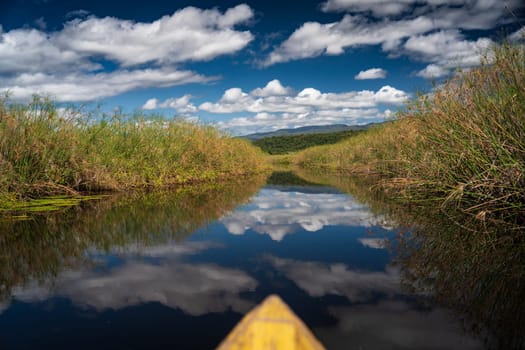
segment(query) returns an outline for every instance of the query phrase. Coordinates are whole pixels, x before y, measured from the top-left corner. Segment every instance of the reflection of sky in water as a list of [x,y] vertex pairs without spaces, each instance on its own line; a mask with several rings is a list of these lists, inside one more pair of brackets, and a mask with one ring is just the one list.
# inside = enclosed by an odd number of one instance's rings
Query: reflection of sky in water
[[[93,258],[90,265],[61,272],[51,283],[34,283],[16,288],[10,301],[0,304],[0,338],[17,345],[40,331],[44,338],[56,336],[51,328],[68,328],[59,323],[22,323],[11,305],[23,303],[34,305],[30,314],[49,320],[62,311],[46,306],[49,301],[59,298],[71,301],[63,310],[73,310],[72,323],[78,322],[83,312],[89,311],[94,320],[112,315],[128,314],[132,310],[141,310],[141,318],[127,318],[126,322],[138,322],[140,329],[154,328],[159,335],[148,344],[172,342],[178,347],[213,348],[243,314],[270,293],[279,293],[311,327],[329,349],[369,348],[374,349],[480,349],[480,343],[462,334],[457,320],[445,310],[431,307],[423,308],[401,290],[399,271],[389,265],[389,252],[385,248],[387,236],[392,236],[383,218],[372,215],[366,207],[345,194],[289,191],[281,191],[274,188],[263,190],[248,204],[200,230],[184,242],[150,246],[135,244],[112,248],[109,254],[94,250],[85,253]],[[78,326],[54,348],[70,348],[74,338],[95,331],[85,330]],[[192,333],[203,327],[209,339],[199,337],[199,346],[195,345]],[[126,334],[129,349],[134,347],[140,334]],[[160,314],[156,306],[180,312],[173,314]],[[172,327],[173,324],[191,324],[192,329]],[[180,345],[184,336],[190,337],[186,345]],[[120,339],[109,344],[123,347]],[[381,235],[370,236],[371,230]],[[106,336],[113,334],[110,327]]]
[[354,226],[367,227],[385,225],[383,218],[372,215],[367,206],[359,203],[347,195],[335,193],[315,193],[285,192],[274,189],[266,189],[261,191],[259,195],[254,198],[250,204],[221,220],[231,234],[242,235],[249,229],[262,234],[268,234],[273,240],[280,241],[287,235],[302,230],[313,232],[321,230],[326,226]]
[[[195,254],[216,245],[203,242],[192,242],[182,245],[170,245],[140,249],[141,259],[132,259],[138,252],[129,248],[123,256],[125,262],[109,270],[71,270],[64,273],[55,281],[52,289],[35,286],[31,288],[21,288],[13,294],[16,299],[28,302],[44,300],[54,295],[67,297],[80,307],[94,308],[98,311],[109,309],[119,309],[149,302],[156,302],[169,307],[182,309],[187,314],[196,316],[214,312],[222,312],[230,309],[244,314],[253,304],[239,297],[240,292],[254,290],[258,282],[241,270],[225,268],[214,264],[190,264],[180,261],[181,256]],[[149,257],[162,257],[161,262],[153,264],[148,262]]]

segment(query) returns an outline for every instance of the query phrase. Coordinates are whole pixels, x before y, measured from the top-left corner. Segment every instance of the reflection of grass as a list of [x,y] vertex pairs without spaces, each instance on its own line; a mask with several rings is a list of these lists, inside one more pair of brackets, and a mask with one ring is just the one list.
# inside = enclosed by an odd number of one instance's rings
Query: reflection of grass
[[181,241],[200,227],[224,215],[249,199],[265,182],[266,176],[258,176],[240,181],[227,182],[220,184],[201,184],[197,186],[188,186],[169,191],[137,192],[106,197],[102,200],[94,200],[58,213],[48,213],[44,215],[32,215],[31,220],[0,220],[0,293],[0,297],[9,297],[13,287],[22,285],[33,280],[43,283],[51,282],[55,276],[66,268],[90,262],[85,250],[92,247],[104,252],[108,252],[118,248],[125,251],[129,246],[135,249],[164,243],[168,241]]
[[296,173],[292,171],[275,171],[267,178],[267,184],[270,185],[296,186],[319,186],[317,183],[311,182],[304,179],[296,175]]
[[384,188],[408,199],[428,200],[434,204],[452,208],[457,207],[481,220],[493,220],[505,225],[524,225],[525,211],[525,46],[504,44],[490,53],[495,58],[490,62],[470,71],[461,73],[444,85],[437,88],[431,96],[423,96],[411,104],[400,120],[368,131],[336,145],[312,148],[299,154],[295,160],[308,168],[332,169],[343,173],[378,174],[389,181],[383,181]]
[[306,180],[334,186],[341,190],[349,193],[360,201],[366,203],[375,213],[384,215],[398,226],[411,228],[402,231],[391,247],[395,247],[396,259],[403,272],[403,281],[406,287],[416,293],[430,294],[438,302],[454,309],[462,315],[468,315],[466,326],[478,333],[488,330],[491,334],[487,340],[491,348],[519,349],[525,346],[525,276],[525,252],[524,229],[516,226],[504,226],[491,222],[483,221],[457,210],[436,206],[430,206],[425,202],[412,201],[410,205],[385,195],[384,191],[377,185],[377,179],[347,176],[336,176],[321,172],[303,171],[297,173]]
[[[409,215],[405,213],[397,216],[398,221],[407,219],[416,226],[411,233],[400,237],[397,244],[398,262],[402,269],[404,284],[417,293],[430,293],[438,302],[454,309],[461,314],[468,315],[466,326],[487,337],[490,348],[517,349],[525,346],[525,273],[525,245],[522,239],[511,239],[510,237],[523,235],[523,231],[512,232],[512,228],[507,228],[485,223],[457,211],[435,212],[420,209]],[[489,335],[483,334],[485,329],[489,331]]]
[[0,99],[0,202],[16,199],[58,194],[76,194],[80,191],[125,190],[136,188],[156,188],[182,184],[223,180],[259,172],[265,167],[262,152],[247,141],[226,136],[216,129],[176,119],[168,120],[141,115],[129,116],[119,114],[109,115],[98,113],[94,115],[77,110],[62,112],[49,100],[37,97],[30,103],[25,105],[11,103],[6,99]]
[[101,195],[91,196],[84,195],[86,196],[53,196],[25,201],[17,201],[0,203],[0,213],[9,213],[11,218],[26,218],[28,215],[16,215],[16,213],[33,213],[57,211],[61,209],[67,208],[78,205],[83,201],[86,201],[96,199],[100,199],[105,197]]

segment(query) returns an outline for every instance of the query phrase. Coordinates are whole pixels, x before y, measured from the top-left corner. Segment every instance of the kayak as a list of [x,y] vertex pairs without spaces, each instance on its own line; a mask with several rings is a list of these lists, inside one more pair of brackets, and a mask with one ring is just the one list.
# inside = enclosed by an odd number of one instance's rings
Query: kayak
[[242,319],[222,342],[216,350],[325,350],[325,347],[319,342],[308,328],[278,295],[270,295],[266,299],[247,314]]

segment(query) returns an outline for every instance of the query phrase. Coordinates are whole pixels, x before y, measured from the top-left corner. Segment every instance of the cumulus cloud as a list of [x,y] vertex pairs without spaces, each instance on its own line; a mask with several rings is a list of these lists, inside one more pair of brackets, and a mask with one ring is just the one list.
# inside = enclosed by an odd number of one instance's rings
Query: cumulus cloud
[[327,0],[321,5],[321,9],[326,12],[341,12],[370,14],[375,17],[380,18],[412,15],[421,16],[423,15],[439,21],[440,26],[470,29],[490,29],[501,23],[506,23],[512,20],[511,11],[519,9],[521,5],[519,0],[499,1],[501,0],[487,0],[483,1],[473,0],[371,0],[367,1],[353,0]]
[[[394,87],[386,85],[376,91],[366,90],[335,93],[323,92],[311,87],[305,88],[298,92],[291,88],[283,86],[279,80],[274,79],[261,88],[256,88],[249,92],[245,92],[241,88],[235,87],[227,89],[219,100],[203,102],[198,106],[198,110],[216,114],[247,113],[252,114],[220,121],[216,123],[218,127],[231,130],[238,134],[310,125],[343,124],[363,124],[386,119],[392,114],[389,109],[381,110],[383,106],[400,106],[410,97],[407,93]],[[143,109],[168,108],[173,108],[181,112],[195,113],[196,107],[186,98],[167,99],[163,102],[153,98],[144,103]]]
[[263,64],[267,66],[277,63],[323,55],[339,55],[344,53],[347,48],[365,45],[383,45],[383,48],[397,47],[400,40],[416,34],[428,32],[437,26],[431,19],[423,16],[412,19],[394,21],[387,19],[377,22],[372,22],[361,16],[345,15],[341,21],[325,24],[314,22],[308,22],[304,24],[271,53]]
[[[324,93],[314,88],[306,88],[293,95],[267,95],[264,97],[259,97],[244,92],[239,88],[232,88],[225,91],[221,99],[216,102],[205,102],[200,105],[198,109],[213,113],[251,112],[255,113],[268,112],[306,113],[315,110],[330,110],[342,108],[368,108],[375,107],[381,104],[396,105],[400,105],[407,101],[408,95],[403,91],[387,85],[376,91],[365,90],[339,93]],[[256,88],[255,92],[260,93]]]
[[370,1],[348,0],[328,0],[321,5],[321,9],[326,12],[370,12],[376,16],[384,16],[397,15],[407,11],[414,2],[413,0],[374,0]]
[[197,110],[197,107],[190,102],[192,95],[187,94],[177,98],[170,98],[160,103],[158,99],[154,98],[147,100],[142,107],[142,109],[147,110],[151,110],[159,108],[171,108],[184,115],[194,114]]
[[319,231],[326,226],[356,226],[365,227],[380,226],[385,223],[385,218],[372,214],[368,207],[357,202],[346,194],[318,193],[284,192],[273,189],[263,189],[257,196],[253,198],[250,206],[242,208],[220,220],[231,234],[239,235],[243,234],[249,229],[261,234],[266,234],[276,241],[280,241],[287,235],[302,230],[313,232]]
[[[519,0],[502,1],[498,0],[477,1],[473,0],[456,0],[452,1],[436,0],[417,1],[413,0],[396,0],[392,1],[380,0],[365,1],[351,0],[327,0],[320,7],[327,12],[347,12],[340,21],[330,23],[306,22],[292,33],[288,38],[274,49],[262,63],[265,67],[273,64],[323,55],[342,55],[347,49],[370,45],[381,45],[382,49],[392,55],[406,54],[411,57],[412,52],[399,50],[407,40],[417,37],[424,40],[428,38],[428,45],[432,44],[430,34],[441,31],[488,30],[513,21],[511,11],[519,11],[523,6]],[[455,37],[459,41],[451,43],[467,46],[483,46],[491,40],[486,38],[471,42]],[[452,61],[440,62],[440,67],[443,69],[455,63],[453,58]],[[437,65],[429,56],[417,56],[427,62]],[[450,56],[464,52],[455,48]],[[448,50],[440,51],[442,59],[450,59],[444,55]],[[479,64],[479,61],[471,61],[471,65]],[[422,71],[421,76],[426,76]],[[467,61],[461,61],[463,65]]]
[[[34,285],[27,288],[17,288],[12,295],[14,299],[30,302],[44,300],[54,295],[66,297],[80,307],[93,308],[99,311],[110,309],[120,309],[150,302],[156,302],[171,308],[177,308],[190,315],[196,316],[214,312],[223,312],[229,310],[244,313],[253,307],[253,303],[240,297],[240,293],[254,290],[258,282],[241,270],[222,267],[214,264],[192,264],[181,262],[179,258],[185,255],[197,253],[217,245],[200,242],[188,242],[180,245],[169,244],[161,247],[125,248],[120,253],[120,257],[124,259],[124,264],[105,270],[69,270],[58,276],[51,289],[45,286]],[[138,252],[141,257],[153,257],[161,261],[153,264],[146,259],[135,259]]]
[[309,125],[344,124],[364,124],[374,121],[384,120],[386,111],[381,111],[380,106],[401,106],[410,96],[405,92],[388,85],[384,86],[376,91],[366,90],[335,93],[323,92],[314,88],[305,88],[298,92],[294,92],[292,88],[284,88],[278,80],[272,80],[263,88],[257,88],[248,93],[239,88],[228,89],[218,101],[201,103],[198,108],[203,111],[217,114],[240,113],[252,113],[252,115],[241,116],[218,122],[217,126],[228,129],[233,129],[239,134],[257,131],[264,131],[282,128],[292,128]]
[[193,7],[189,7],[176,11],[172,16],[165,16],[151,23],[141,23],[109,17],[101,18],[91,17],[84,20],[76,19],[66,23],[63,30],[57,33],[52,37],[58,46],[67,48],[73,51],[91,55],[99,55],[118,62],[124,66],[130,66],[149,62],[170,63],[209,60],[221,55],[233,53],[243,48],[253,39],[253,35],[248,31],[239,31],[233,30],[233,26],[247,22],[254,14],[249,6],[243,4],[227,10],[223,15],[216,9],[204,10]]
[[387,73],[387,71],[383,69],[379,68],[372,68],[364,71],[360,71],[355,77],[356,80],[379,79],[382,79],[386,77]]
[[414,36],[407,40],[402,49],[409,55],[419,60],[432,63],[423,70],[416,74],[425,78],[440,77],[448,74],[451,69],[458,67],[470,67],[479,65],[483,55],[487,53],[490,46],[494,44],[490,39],[482,38],[475,41],[471,41],[465,40],[462,34],[457,30],[447,30],[425,35]]
[[[8,32],[2,32],[0,26],[0,76],[10,76],[25,73],[55,73],[70,72],[74,70],[89,71],[93,71],[101,68],[100,64],[91,62],[84,54],[65,48],[59,47],[52,42],[49,35],[41,31],[34,29],[15,29]],[[3,79],[0,82],[0,87],[4,86]]]
[[416,75],[421,77],[423,78],[430,79],[439,78],[445,76],[446,76],[450,73],[450,69],[445,68],[441,66],[434,64],[428,64],[424,69],[417,72]]
[[263,112],[249,116],[235,117],[224,121],[220,121],[215,124],[220,128],[230,130],[233,134],[242,135],[258,132],[272,131],[285,128],[296,128],[304,126],[321,126],[331,124],[363,125],[370,123],[383,121],[392,118],[393,113],[389,110],[381,111],[375,108],[345,108],[337,110],[325,110],[303,113],[269,113]]
[[[207,61],[222,55],[232,54],[244,48],[254,37],[249,31],[236,30],[236,26],[248,22],[254,14],[249,6],[242,4],[222,12],[217,9],[206,10],[188,7],[149,23],[143,23],[111,17],[99,18],[92,16],[85,18],[86,12],[80,11],[68,14],[68,18],[80,16],[65,23],[63,29],[49,33],[35,29],[22,28],[3,32],[0,26],[0,90],[10,90],[15,98],[26,98],[34,93],[51,94],[61,101],[85,101],[114,95],[138,88],[154,86],[163,87],[194,82],[205,82],[214,78],[206,78],[196,73],[176,68],[182,63],[192,61]],[[117,65],[113,71],[105,70],[99,61],[111,61]]]

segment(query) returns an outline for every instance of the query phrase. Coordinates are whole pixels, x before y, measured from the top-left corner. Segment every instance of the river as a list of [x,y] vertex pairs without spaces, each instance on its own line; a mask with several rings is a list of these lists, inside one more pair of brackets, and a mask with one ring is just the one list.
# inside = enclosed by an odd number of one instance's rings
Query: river
[[468,328],[462,315],[436,302],[426,293],[410,290],[403,281],[402,264],[395,263],[398,254],[396,237],[407,229],[397,227],[389,218],[353,196],[333,187],[305,180],[291,173],[273,174],[265,185],[265,178],[225,185],[109,197],[56,214],[41,215],[25,221],[1,221],[0,345],[1,349],[90,349],[97,348],[120,349],[214,349],[244,314],[270,294],[280,295],[328,349],[483,349],[487,345],[486,338]]

